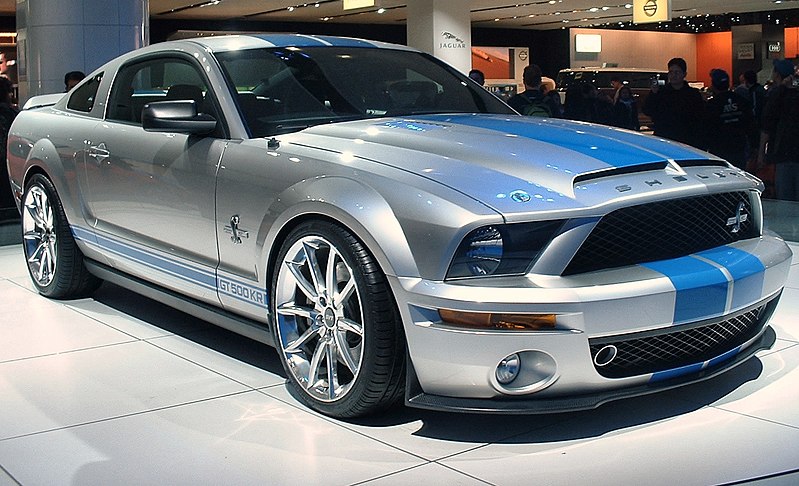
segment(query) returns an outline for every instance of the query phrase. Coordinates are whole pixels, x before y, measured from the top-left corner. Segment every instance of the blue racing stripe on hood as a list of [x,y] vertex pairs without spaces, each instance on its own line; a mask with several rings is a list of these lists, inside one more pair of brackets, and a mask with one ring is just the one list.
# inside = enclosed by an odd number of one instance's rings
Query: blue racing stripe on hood
[[676,298],[673,323],[683,323],[707,318],[720,315],[725,311],[729,284],[726,277],[722,271],[711,264],[690,256],[673,259],[642,264],[645,267],[661,273],[670,279],[676,291]]
[[465,115],[439,115],[418,117],[418,119],[452,123],[501,132],[513,136],[523,137],[555,145],[599,160],[613,167],[626,167],[673,159],[693,160],[707,157],[679,145],[662,141],[653,137],[630,133],[604,126],[572,123],[554,119],[532,119],[520,117],[478,116],[467,114]]

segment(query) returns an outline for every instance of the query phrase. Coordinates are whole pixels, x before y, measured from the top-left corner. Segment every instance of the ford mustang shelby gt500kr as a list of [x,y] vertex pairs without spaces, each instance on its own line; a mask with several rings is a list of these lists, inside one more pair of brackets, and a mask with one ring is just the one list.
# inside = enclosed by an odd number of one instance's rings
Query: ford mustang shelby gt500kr
[[58,299],[87,295],[103,280],[115,282],[277,348],[293,393],[309,406],[333,416],[348,417],[374,412],[401,400],[418,407],[517,413],[586,409],[614,399],[643,394],[711,377],[749,358],[775,336],[766,325],[786,280],[791,253],[782,240],[763,231],[759,180],[713,156],[673,142],[603,126],[552,119],[522,117],[466,77],[428,55],[408,48],[352,39],[293,35],[254,35],[167,42],[126,54],[102,66],[54,104],[36,98],[16,119],[10,132],[8,159],[12,187],[21,208],[25,255],[33,282],[41,294]]

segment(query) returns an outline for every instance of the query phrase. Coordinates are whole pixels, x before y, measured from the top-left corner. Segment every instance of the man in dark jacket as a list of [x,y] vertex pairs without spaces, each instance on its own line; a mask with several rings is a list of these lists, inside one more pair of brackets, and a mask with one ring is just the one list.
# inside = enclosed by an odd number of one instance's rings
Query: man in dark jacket
[[512,97],[508,100],[508,104],[514,109],[523,115],[533,116],[558,117],[561,108],[555,104],[551,97],[545,96],[541,89],[542,79],[542,73],[540,68],[534,64],[530,64],[524,68],[523,75],[523,82],[525,87],[525,91]]
[[741,169],[745,169],[747,158],[747,138],[754,124],[754,116],[750,102],[744,97],[730,90],[730,79],[728,73],[721,69],[713,69],[711,73],[711,89],[713,96],[705,104],[705,121],[704,125],[705,141],[704,147],[710,152],[726,160]]
[[698,89],[689,86],[685,80],[687,68],[685,60],[681,58],[672,58],[668,64],[668,81],[664,86],[660,86],[657,79],[653,79],[651,91],[643,107],[643,112],[654,120],[654,135],[701,147],[701,136],[699,132],[704,106],[703,99]]
[[794,64],[790,60],[780,59],[774,61],[773,82],[772,86],[768,91],[767,99],[762,116],[762,124],[761,141],[758,156],[758,166],[762,167],[765,163],[776,163],[775,179],[776,193],[778,199],[799,201],[799,79],[795,74]]

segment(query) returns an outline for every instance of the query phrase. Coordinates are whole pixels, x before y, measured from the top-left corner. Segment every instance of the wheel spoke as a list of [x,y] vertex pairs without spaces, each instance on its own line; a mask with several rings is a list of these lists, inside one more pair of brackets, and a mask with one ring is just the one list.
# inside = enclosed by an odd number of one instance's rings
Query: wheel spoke
[[347,318],[339,318],[337,325],[340,330],[351,332],[361,337],[363,336],[363,328],[362,324]]
[[30,231],[26,231],[23,235],[23,239],[25,240],[32,241],[34,240],[41,241],[42,237],[41,233],[35,230],[28,230]]
[[36,263],[38,264],[37,279],[40,282],[44,282],[47,269],[49,265],[48,260],[48,254],[46,246],[43,245],[40,255]]
[[314,316],[315,310],[304,307],[298,306],[288,303],[280,305],[277,309],[277,313],[283,315],[289,315],[306,318],[312,320]]
[[355,280],[350,276],[349,280],[337,295],[335,299],[335,305],[339,310],[343,307],[345,302],[350,298],[355,288]]
[[334,296],[334,291],[336,287],[335,283],[336,283],[335,261],[338,254],[335,248],[331,246],[328,253],[328,257],[325,274],[325,288],[326,288],[328,297],[332,300]]
[[321,338],[314,352],[309,367],[306,388],[311,389],[316,383],[323,356],[325,356],[328,345],[328,341]]
[[335,335],[336,344],[338,355],[353,375],[355,375],[358,369],[358,363],[356,363],[350,351],[350,349],[347,343],[346,334],[343,332],[336,332]]
[[337,368],[336,351],[336,346],[334,342],[330,342],[326,349],[327,372],[328,392],[328,398],[331,400],[335,399],[336,395],[336,390],[338,387]]
[[311,326],[297,339],[293,341],[286,344],[283,350],[287,353],[296,353],[304,351],[300,348],[304,345],[314,337],[319,335],[321,328],[317,326]]
[[34,202],[25,205],[26,212],[30,216],[33,221],[36,228],[44,229],[46,224],[44,220],[41,216],[40,210],[39,206],[35,202],[37,198],[34,194]]
[[316,302],[319,297],[313,284],[307,281],[307,280],[302,273],[303,264],[290,261],[285,262],[291,273],[297,286],[307,297],[310,301]]
[[314,287],[318,295],[324,295],[324,286],[323,288],[324,279],[316,254],[318,247],[305,242],[303,246]]

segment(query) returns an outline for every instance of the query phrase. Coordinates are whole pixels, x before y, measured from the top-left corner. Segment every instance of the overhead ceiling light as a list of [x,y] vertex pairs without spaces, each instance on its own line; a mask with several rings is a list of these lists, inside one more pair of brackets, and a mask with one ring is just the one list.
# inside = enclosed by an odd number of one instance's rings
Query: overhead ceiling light
[[384,8],[379,8],[377,11],[378,14],[382,14],[386,12],[386,9]]
[[361,8],[372,7],[376,4],[374,0],[343,0],[343,9],[346,10]]
[[286,9],[290,12],[292,12],[296,9],[295,8],[294,6],[290,6]]

